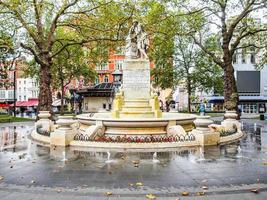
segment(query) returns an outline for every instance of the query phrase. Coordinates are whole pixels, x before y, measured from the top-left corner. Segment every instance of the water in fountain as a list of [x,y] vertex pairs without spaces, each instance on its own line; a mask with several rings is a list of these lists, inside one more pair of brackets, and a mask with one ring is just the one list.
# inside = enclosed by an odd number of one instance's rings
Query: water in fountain
[[110,159],[110,156],[111,154],[108,150],[107,153],[107,161],[106,159],[105,163],[109,163],[116,162],[114,160]]
[[157,152],[154,152],[152,162],[155,163],[159,163],[160,162],[157,158]]
[[65,162],[69,159],[66,158],[66,153],[67,152],[63,151],[63,159],[60,161]]

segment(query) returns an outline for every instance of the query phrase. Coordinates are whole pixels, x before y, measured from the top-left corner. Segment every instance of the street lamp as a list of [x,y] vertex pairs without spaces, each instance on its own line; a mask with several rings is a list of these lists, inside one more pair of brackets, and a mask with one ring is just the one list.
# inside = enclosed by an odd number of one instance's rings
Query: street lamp
[[13,96],[14,100],[13,108],[14,112],[14,117],[16,117],[16,66],[15,64],[13,75],[13,83],[14,87],[13,90],[14,98]]

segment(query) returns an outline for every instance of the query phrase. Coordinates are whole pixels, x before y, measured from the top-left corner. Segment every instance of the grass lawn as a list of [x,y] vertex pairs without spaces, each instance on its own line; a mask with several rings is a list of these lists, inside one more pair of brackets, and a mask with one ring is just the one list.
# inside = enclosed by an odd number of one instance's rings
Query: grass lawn
[[15,122],[19,122],[30,121],[34,121],[34,119],[27,118],[17,117],[12,117],[14,116],[3,114],[5,115],[0,115],[0,123],[4,123]]

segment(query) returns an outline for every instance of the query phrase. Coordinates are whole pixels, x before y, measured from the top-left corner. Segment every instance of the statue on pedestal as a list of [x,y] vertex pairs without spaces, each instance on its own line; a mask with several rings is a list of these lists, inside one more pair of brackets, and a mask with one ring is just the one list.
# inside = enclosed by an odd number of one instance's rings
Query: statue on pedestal
[[148,36],[145,32],[143,27],[142,24],[135,20],[132,26],[129,31],[129,33],[126,39],[126,52],[125,54],[127,58],[132,58],[136,59],[140,58],[142,59],[146,59],[148,58],[147,54],[147,50],[149,45],[149,41]]

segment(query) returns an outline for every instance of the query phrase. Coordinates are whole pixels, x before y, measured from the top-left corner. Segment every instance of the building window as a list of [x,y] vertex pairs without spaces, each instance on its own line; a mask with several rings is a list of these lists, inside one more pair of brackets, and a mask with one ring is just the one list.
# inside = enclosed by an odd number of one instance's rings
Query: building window
[[246,55],[244,50],[242,50],[242,64],[245,64],[246,62]]
[[100,63],[100,64],[96,66],[96,70],[109,70],[109,68],[108,63]]
[[251,64],[255,64],[256,63],[255,60],[255,54],[253,52],[250,56],[250,60]]
[[26,92],[26,87],[24,87],[24,92]]
[[106,109],[106,105],[107,104],[103,103],[103,109]]
[[122,70],[123,60],[116,60],[116,69],[118,70]]
[[26,101],[26,95],[24,95],[24,101]]
[[0,90],[0,97],[1,99],[5,99],[5,90]]
[[21,101],[21,95],[19,95],[19,101]]
[[233,64],[236,64],[237,62],[237,54],[234,54],[233,57]]
[[24,84],[26,84],[26,80],[24,80]]
[[105,76],[104,78],[104,82],[107,83],[109,82],[108,76]]
[[14,91],[10,90],[9,92],[8,90],[8,99],[13,99],[14,97]]

